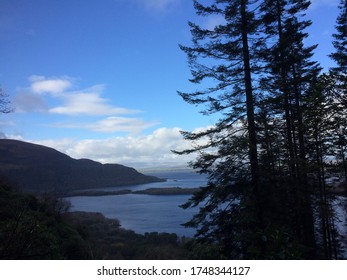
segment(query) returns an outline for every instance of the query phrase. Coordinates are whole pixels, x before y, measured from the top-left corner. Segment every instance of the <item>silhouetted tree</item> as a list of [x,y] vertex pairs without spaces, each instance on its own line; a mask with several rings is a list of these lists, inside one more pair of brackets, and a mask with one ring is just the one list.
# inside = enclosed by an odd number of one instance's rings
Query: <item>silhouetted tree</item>
[[335,51],[329,56],[336,62],[337,66],[332,69],[335,72],[345,75],[347,75],[347,0],[340,0],[340,6],[339,4],[340,13],[337,19],[336,32],[333,36],[334,38],[333,44]]
[[[239,0],[215,0],[209,5],[203,5],[194,0],[194,6],[198,15],[203,16],[217,15],[223,19],[222,23],[212,28],[204,28],[191,22],[192,47],[180,46],[187,55],[192,75],[191,82],[202,88],[190,93],[178,92],[187,103],[206,106],[202,114],[219,116],[219,120],[214,126],[195,132],[183,132],[183,136],[194,144],[192,149],[175,152],[181,154],[197,153],[197,159],[190,164],[199,172],[209,174],[208,184],[195,194],[183,207],[200,207],[200,211],[185,225],[197,228],[197,242],[213,247],[218,244],[221,256],[231,258],[336,258],[334,243],[334,218],[329,196],[324,186],[326,161],[330,147],[325,148],[322,141],[327,136],[341,144],[343,139],[329,121],[318,122],[336,109],[336,103],[327,106],[326,102],[331,96],[325,91],[318,95],[313,94],[313,84],[317,86],[321,69],[316,61],[312,60],[313,52],[317,45],[305,46],[304,41],[308,35],[306,30],[312,23],[303,17],[311,2],[304,0],[245,1]],[[323,237],[317,239],[316,222],[321,220]],[[321,108],[319,114],[315,114],[316,109]],[[331,142],[325,141],[325,145],[329,146]],[[342,109],[341,117],[346,115]],[[321,248],[327,251],[321,254]]]
[[316,79],[320,71],[318,63],[311,60],[316,45],[307,47],[302,43],[308,35],[305,30],[312,22],[302,19],[305,12],[310,5],[310,1],[276,0],[262,2],[262,22],[264,23],[265,33],[268,37],[268,42],[263,51],[264,58],[267,62],[268,75],[262,81],[261,85],[267,98],[268,106],[273,108],[271,112],[278,117],[282,115],[285,122],[282,129],[285,133],[282,138],[285,144],[286,150],[282,150],[283,154],[281,158],[287,163],[288,175],[282,173],[280,177],[287,177],[291,184],[287,199],[292,198],[295,211],[294,219],[296,231],[295,235],[309,248],[313,249],[315,245],[313,212],[307,182],[307,166],[305,140],[305,126],[303,118],[303,97],[312,80]]
[[196,84],[206,83],[208,88],[191,93],[179,93],[187,103],[207,106],[202,113],[208,115],[214,114],[220,117],[218,122],[214,126],[200,132],[183,132],[185,139],[198,143],[195,149],[178,152],[187,154],[197,152],[199,157],[191,165],[200,172],[209,174],[209,184],[195,195],[184,207],[189,207],[202,204],[200,211],[187,225],[198,227],[198,235],[204,241],[212,242],[217,239],[222,245],[224,255],[229,256],[234,254],[252,257],[259,256],[265,250],[261,232],[265,229],[263,209],[263,193],[260,176],[259,167],[256,117],[259,89],[258,83],[264,64],[257,51],[264,43],[264,38],[259,35],[260,22],[256,15],[256,8],[258,1],[214,1],[213,5],[205,6],[194,0],[194,6],[198,15],[204,16],[217,15],[224,19],[224,23],[216,26],[212,29],[207,29],[190,22],[193,47],[181,46],[182,50],[187,53],[193,79],[189,80]]
[[[314,190],[317,213],[317,224],[320,223],[321,229],[318,233],[318,242],[322,244],[324,257],[328,259],[338,258],[338,237],[336,229],[336,214],[332,206],[334,203],[334,198],[329,191],[329,187],[326,182],[332,174],[337,172],[342,175],[344,172],[342,168],[338,168],[338,166],[345,166],[344,137],[343,132],[346,131],[346,114],[347,112],[335,97],[337,88],[335,76],[330,73],[321,75],[317,80],[313,81],[308,93],[305,97],[305,104],[304,117],[306,128],[306,134],[307,158],[309,162],[310,181],[315,186]],[[335,162],[333,168],[331,162]]]

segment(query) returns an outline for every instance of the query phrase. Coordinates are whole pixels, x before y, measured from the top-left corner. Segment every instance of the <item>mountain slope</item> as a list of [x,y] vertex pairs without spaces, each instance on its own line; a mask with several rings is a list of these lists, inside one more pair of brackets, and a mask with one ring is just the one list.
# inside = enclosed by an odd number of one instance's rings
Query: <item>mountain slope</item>
[[85,159],[76,160],[66,155],[51,148],[43,146],[15,140],[5,139],[0,139],[0,175],[6,178],[23,190],[33,192],[53,192],[62,193],[77,189],[98,188],[112,186],[138,184],[163,181],[156,177],[143,175],[132,168],[117,164],[102,164],[91,160]]

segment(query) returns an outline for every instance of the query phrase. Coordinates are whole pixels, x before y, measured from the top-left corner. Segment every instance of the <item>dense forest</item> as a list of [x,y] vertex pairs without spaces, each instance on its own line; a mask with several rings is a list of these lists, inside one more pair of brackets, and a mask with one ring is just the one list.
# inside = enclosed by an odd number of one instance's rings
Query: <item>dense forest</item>
[[329,55],[336,66],[324,74],[318,62],[312,58],[317,45],[306,46],[305,40],[309,35],[306,29],[312,24],[305,15],[311,1],[301,0],[214,0],[209,5],[194,1],[196,14],[203,17],[218,16],[224,21],[210,30],[189,21],[192,39],[192,46],[179,46],[187,55],[192,76],[190,80],[198,89],[193,92],[178,92],[184,101],[203,108],[201,114],[218,117],[218,122],[203,131],[182,133],[185,138],[193,143],[194,148],[175,152],[179,154],[196,154],[196,160],[190,163],[196,170],[209,176],[208,185],[195,194],[183,207],[200,207],[200,211],[185,225],[198,228],[196,238],[200,244],[219,246],[219,254],[226,258],[257,259],[332,259],[343,258],[345,246],[337,229],[337,220],[346,218],[346,208],[343,215],[336,213],[336,198],[331,192],[329,182],[334,177],[339,187],[345,190],[347,174],[347,23],[347,0],[341,0],[333,40],[334,52]]

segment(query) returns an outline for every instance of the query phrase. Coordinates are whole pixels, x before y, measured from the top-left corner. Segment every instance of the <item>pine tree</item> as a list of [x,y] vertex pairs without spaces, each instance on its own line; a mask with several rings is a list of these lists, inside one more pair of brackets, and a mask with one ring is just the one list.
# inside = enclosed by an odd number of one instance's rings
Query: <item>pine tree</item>
[[339,90],[336,93],[336,97],[343,106],[347,109],[347,0],[341,0],[339,5],[340,13],[337,18],[336,33],[332,35],[334,39],[333,44],[335,51],[329,56],[336,62],[337,66],[330,69],[332,73],[330,74],[334,76],[337,83],[335,87]]
[[[340,126],[344,123],[343,96],[334,89],[331,94],[323,91],[317,95],[317,89],[323,84],[318,76],[321,68],[312,58],[316,45],[306,46],[303,42],[308,35],[306,31],[312,22],[304,19],[304,15],[310,4],[308,0],[271,0],[256,1],[234,0],[216,0],[207,7],[194,0],[197,14],[203,16],[217,15],[224,18],[224,23],[208,30],[190,22],[193,47],[180,46],[187,55],[193,78],[189,80],[203,89],[190,93],[179,93],[187,103],[206,106],[202,113],[206,115],[218,115],[219,121],[213,126],[200,132],[183,132],[184,138],[196,144],[193,149],[175,152],[181,154],[197,153],[197,159],[190,164],[199,171],[209,175],[209,182],[185,204],[183,208],[200,206],[200,210],[186,226],[196,226],[198,241],[219,247],[222,257],[247,258],[337,258],[334,217],[330,198],[325,186],[326,157],[337,151],[345,167],[346,161],[344,143],[336,124],[326,120],[318,122],[331,113],[339,117]],[[322,226],[319,232],[317,227],[319,221]]]
[[273,1],[264,1],[262,8],[264,14],[262,18],[265,25],[265,32],[275,43],[266,46],[264,53],[264,57],[267,62],[268,75],[262,82],[263,88],[276,102],[277,111],[281,109],[284,115],[286,131],[287,147],[289,156],[288,163],[288,168],[291,172],[291,176],[298,177],[303,167],[299,165],[305,160],[305,150],[303,137],[304,129],[302,119],[302,97],[307,86],[319,73],[320,69],[317,63],[310,60],[316,47],[317,46],[305,47],[302,41],[309,35],[304,31],[312,22],[305,20],[299,20],[309,5],[309,1],[290,1],[277,0]]
[[249,1],[245,0],[235,1],[219,0],[209,6],[205,6],[194,0],[194,4],[197,14],[202,16],[217,15],[224,18],[225,23],[217,26],[212,30],[206,29],[190,22],[193,47],[181,46],[182,50],[187,54],[193,77],[190,81],[196,84],[207,83],[209,88],[190,93],[179,93],[187,103],[207,106],[203,113],[207,115],[214,114],[220,117],[219,121],[213,127],[199,133],[183,132],[184,136],[187,140],[205,142],[191,150],[181,151],[177,153],[190,153],[197,152],[199,156],[192,166],[202,172],[209,174],[209,182],[207,187],[201,189],[184,207],[195,206],[199,204],[205,204],[188,225],[198,227],[198,234],[203,240],[218,241],[222,244],[223,254],[230,256],[234,252],[238,251],[244,254],[253,246],[261,250],[259,245],[252,244],[250,237],[242,242],[240,238],[255,233],[263,228],[263,220],[262,205],[260,197],[257,136],[255,118],[256,91],[253,78],[258,75],[260,63],[257,59],[256,49],[262,43],[257,34],[259,23],[251,7],[255,6],[257,1]]
[[337,19],[336,32],[333,36],[335,40],[333,41],[333,45],[336,51],[329,56],[336,62],[337,66],[332,69],[335,72],[342,74],[347,75],[347,0],[340,0],[340,6],[339,4],[340,13]]
[[[316,79],[320,70],[318,63],[311,60],[315,46],[305,47],[303,41],[309,35],[304,31],[312,22],[302,19],[304,14],[310,4],[310,1],[278,0],[273,1],[264,1],[262,5],[262,22],[264,22],[264,31],[270,39],[265,47],[264,58],[267,62],[268,74],[262,81],[262,89],[270,96],[269,101],[272,105],[272,112],[276,112],[278,118],[281,114],[284,120],[282,132],[286,148],[281,158],[287,163],[288,176],[284,172],[280,176],[290,182],[287,199],[291,200],[294,207],[293,227],[295,231],[295,235],[310,251],[315,249],[314,220],[311,199],[309,195],[307,180],[307,167],[305,136],[305,127],[303,117],[303,97],[312,80]],[[312,253],[308,252],[307,257]]]
[[311,176],[310,180],[315,186],[314,191],[316,206],[317,218],[316,216],[317,225],[320,224],[320,229],[317,233],[318,241],[322,248],[322,256],[327,259],[338,258],[339,242],[335,224],[336,224],[337,217],[333,206],[334,202],[334,197],[329,191],[329,187],[326,182],[330,175],[337,172],[342,175],[346,169],[345,154],[345,144],[344,137],[346,129],[346,110],[336,98],[336,92],[338,89],[335,75],[331,73],[319,76],[317,80],[313,81],[305,98],[304,120],[306,125],[306,130],[307,156],[309,163],[310,173],[316,176]]

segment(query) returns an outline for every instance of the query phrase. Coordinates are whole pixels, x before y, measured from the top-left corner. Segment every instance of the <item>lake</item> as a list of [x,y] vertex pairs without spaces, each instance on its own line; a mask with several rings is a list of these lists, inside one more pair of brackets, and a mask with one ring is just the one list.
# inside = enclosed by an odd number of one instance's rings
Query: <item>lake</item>
[[[86,196],[66,198],[72,203],[71,211],[82,211],[99,212],[110,218],[115,218],[119,220],[123,228],[130,229],[142,234],[146,232],[162,232],[175,233],[180,236],[185,236],[190,237],[194,235],[194,229],[183,227],[181,224],[188,221],[198,210],[196,208],[184,210],[178,207],[189,199],[190,195],[154,195],[128,194],[126,195],[96,196],[92,197]],[[141,190],[151,188],[161,188],[174,187],[191,188],[206,185],[207,178],[192,172],[182,171],[162,171],[148,174],[163,178],[167,178],[167,182],[162,182],[130,186],[103,188],[102,190],[108,191],[125,189],[134,190]],[[346,236],[347,229],[345,224],[346,218],[344,212],[347,202],[347,198],[338,196],[333,206],[340,220],[336,224],[337,230],[342,237]],[[347,258],[347,246],[345,238],[341,241],[344,258]]]
[[[180,208],[179,205],[183,204],[189,199],[190,195],[152,195],[130,194],[124,195],[96,196],[79,196],[66,198],[71,202],[71,211],[77,211],[98,212],[102,213],[105,217],[118,219],[123,228],[130,229],[142,234],[146,232],[162,232],[175,233],[180,236],[194,236],[195,229],[186,228],[180,224],[187,222],[198,210],[194,208],[185,210]],[[151,188],[164,188],[171,187],[192,188],[202,186],[206,184],[206,177],[190,171],[155,171],[146,174],[168,179],[167,181],[140,185],[111,187],[108,188],[98,189],[107,191],[127,189],[132,190],[141,190]]]

